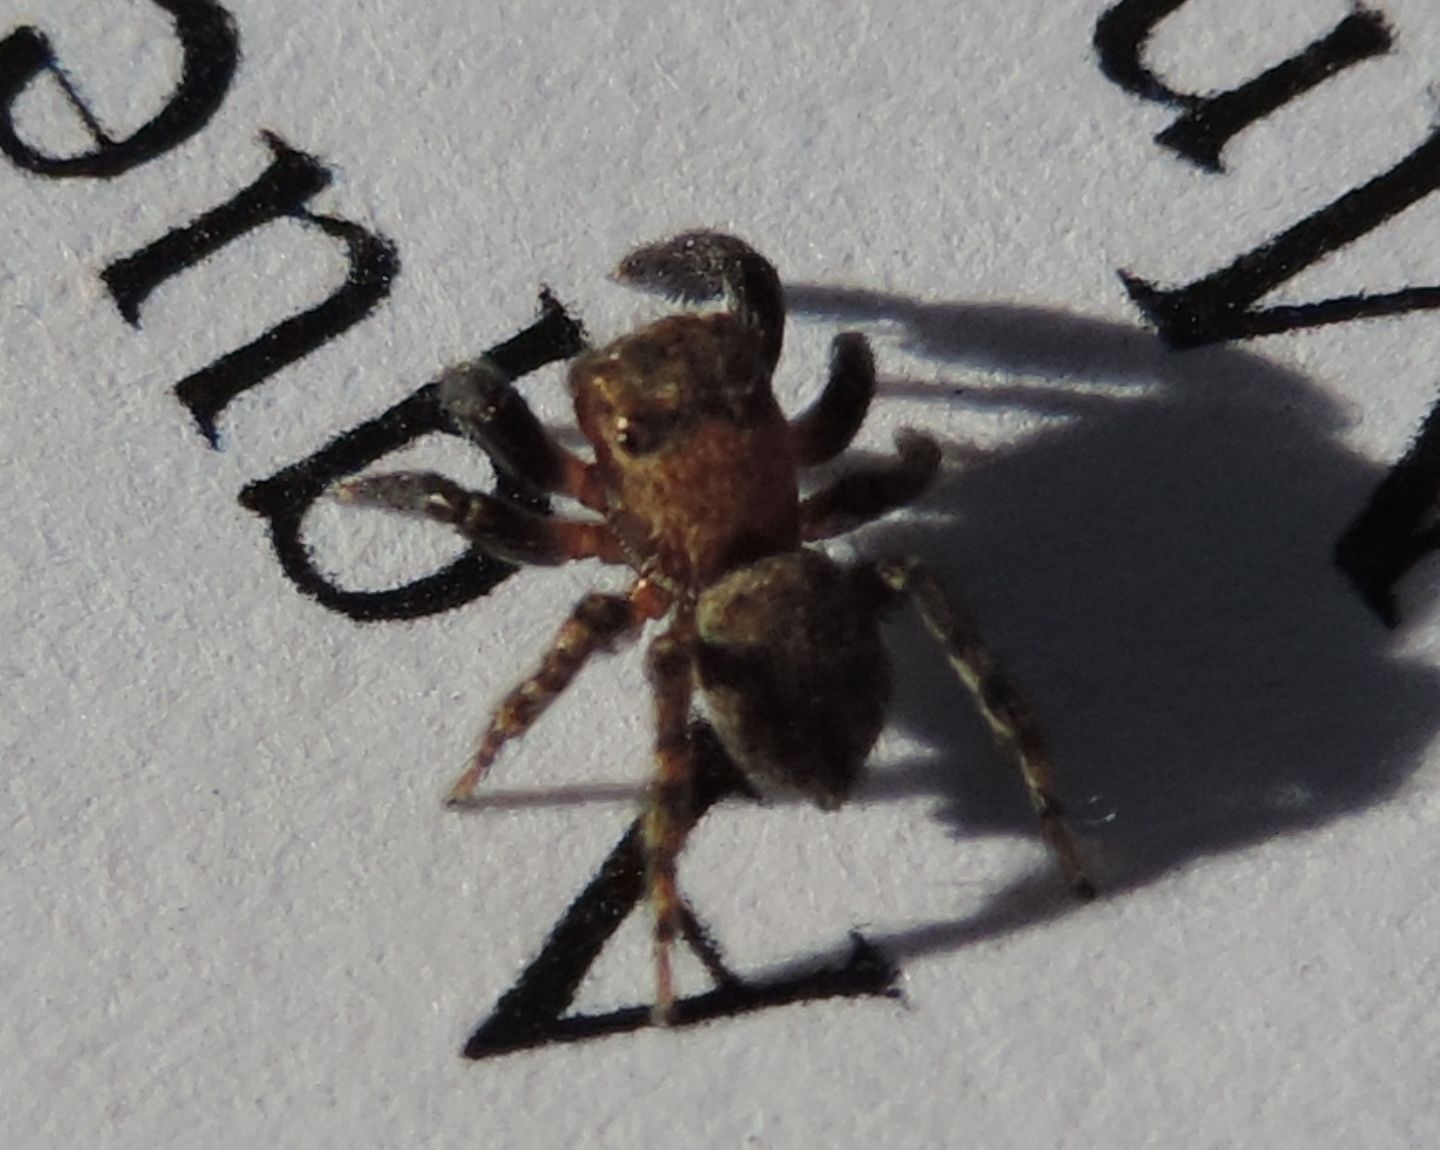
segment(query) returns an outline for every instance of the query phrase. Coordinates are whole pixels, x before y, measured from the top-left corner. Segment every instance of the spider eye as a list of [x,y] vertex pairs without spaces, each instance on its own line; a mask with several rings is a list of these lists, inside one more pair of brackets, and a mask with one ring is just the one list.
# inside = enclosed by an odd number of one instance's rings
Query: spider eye
[[661,418],[649,417],[642,419],[621,416],[615,423],[617,443],[628,455],[637,456],[652,454],[664,444],[677,422],[672,418]]

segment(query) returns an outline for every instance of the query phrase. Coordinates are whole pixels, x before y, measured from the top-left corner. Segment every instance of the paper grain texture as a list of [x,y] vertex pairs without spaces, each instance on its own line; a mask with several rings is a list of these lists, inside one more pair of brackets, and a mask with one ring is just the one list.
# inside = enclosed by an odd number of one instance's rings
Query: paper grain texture
[[[1411,448],[1440,392],[1440,164],[1434,143],[1440,15],[1427,0],[1168,1],[554,3],[0,0],[0,748],[0,1142],[9,1147],[455,1146],[1418,1147],[1440,1136],[1436,991],[1440,557],[1425,557],[1437,470]],[[945,476],[917,506],[856,534],[853,554],[920,553],[964,599],[1032,697],[1052,740],[1061,787],[1104,890],[1088,907],[1065,901],[1011,768],[917,625],[896,619],[897,695],[864,792],[840,812],[730,802],[708,815],[681,862],[682,885],[737,971],[750,976],[845,950],[855,930],[898,965],[901,994],[777,1006],[668,1033],[646,1029],[466,1062],[459,1048],[518,980],[629,825],[649,770],[650,708],[639,649],[597,661],[493,773],[494,807],[462,818],[439,804],[498,697],[531,668],[578,596],[625,581],[592,563],[524,571],[481,596],[463,579],[415,599],[373,597],[445,569],[464,549],[442,529],[315,501],[304,483],[375,448],[384,467],[432,467],[489,488],[490,463],[451,435],[415,434],[413,397],[448,364],[502,344],[534,322],[544,283],[603,341],[664,310],[605,278],[629,246],[699,225],[742,234],[780,268],[792,317],[775,389],[791,413],[819,393],[833,335],[857,329],[874,341],[882,387],[854,450],[874,458],[908,425],[945,445]],[[572,1009],[601,1017],[653,993],[647,926],[635,913],[593,963]],[[520,384],[544,420],[569,427],[562,367],[552,364]],[[1189,111],[1208,143],[1157,143]],[[680,967],[685,994],[710,986],[693,961]]]

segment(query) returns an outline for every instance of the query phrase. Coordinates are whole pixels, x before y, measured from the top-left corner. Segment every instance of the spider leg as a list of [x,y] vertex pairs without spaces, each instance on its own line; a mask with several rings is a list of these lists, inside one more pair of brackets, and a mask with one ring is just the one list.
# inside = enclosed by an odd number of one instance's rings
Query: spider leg
[[591,592],[582,598],[560,629],[536,672],[509,693],[492,716],[485,733],[466,770],[457,778],[446,799],[449,806],[464,806],[475,802],[474,792],[506,743],[523,735],[569,685],[593,653],[612,650],[621,640],[633,640],[646,620],[658,616],[669,603],[662,604],[653,587],[642,579],[624,596]]
[[635,248],[622,259],[612,276],[616,281],[685,302],[699,302],[723,296],[729,309],[747,326],[759,333],[769,369],[773,369],[781,353],[785,315],[784,294],[777,271],[771,263],[738,237],[701,229]]
[[439,380],[439,401],[458,430],[484,450],[497,465],[535,493],[560,493],[602,513],[607,505],[594,466],[563,447],[541,423],[515,387],[513,378],[492,357],[484,356],[447,368]]
[[[654,915],[654,949],[656,973],[656,996],[651,1016],[657,1024],[667,1025],[675,1002],[670,953],[677,934],[694,938],[686,929],[687,918],[694,921],[676,885],[676,861],[694,820],[689,816],[695,753],[688,726],[693,694],[691,619],[683,617],[652,643],[647,656],[647,672],[655,695],[656,765],[641,821],[649,897]],[[704,946],[696,950],[705,959]]]
[[851,471],[802,501],[800,511],[802,539],[810,541],[828,538],[888,512],[920,495],[932,480],[940,465],[940,450],[933,438],[903,427],[895,435],[897,455],[893,460]]
[[539,565],[557,565],[576,559],[595,557],[614,563],[626,562],[620,546],[603,524],[547,518],[489,494],[469,490],[434,472],[408,471],[363,476],[336,484],[330,493],[341,502],[378,507],[398,513],[427,518],[453,526],[487,554],[509,562]]
[[1055,856],[1068,885],[1077,898],[1092,899],[1097,891],[1063,818],[1062,806],[1055,795],[1048,743],[1039,724],[1016,682],[999,666],[993,653],[986,647],[970,614],[947,597],[931,572],[914,557],[879,562],[874,569],[884,583],[912,599],[927,629],[943,645],[949,662],[974,697],[982,715],[999,742],[1013,750],[1031,803],[1041,822],[1042,836]]
[[[725,749],[708,721],[694,718],[689,724],[688,735],[693,771],[687,806],[681,814],[684,820],[683,834],[688,835],[713,800],[709,797],[718,793],[720,798],[742,795],[752,800],[759,798],[742,771]],[[728,966],[718,945],[705,925],[695,913],[688,900],[682,897],[680,928],[685,941],[718,986],[737,986],[743,981]]]
[[791,423],[791,436],[798,465],[811,466],[831,460],[848,446],[863,423],[876,388],[875,362],[868,340],[857,332],[844,332],[835,338],[832,345],[829,379],[820,397]]

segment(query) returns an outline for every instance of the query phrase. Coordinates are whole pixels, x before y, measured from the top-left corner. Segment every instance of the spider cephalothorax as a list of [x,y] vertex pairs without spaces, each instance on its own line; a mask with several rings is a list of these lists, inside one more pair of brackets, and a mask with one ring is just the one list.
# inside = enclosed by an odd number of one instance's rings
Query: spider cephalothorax
[[580,429],[595,448],[595,466],[605,498],[608,524],[636,566],[679,591],[703,587],[726,571],[767,554],[799,546],[797,470],[788,425],[769,387],[772,365],[764,360],[754,334],[729,313],[671,316],[577,359],[571,369],[570,382]]
[[484,358],[451,368],[442,380],[440,398],[455,424],[520,482],[540,492],[569,497],[593,514],[550,519],[425,471],[366,476],[339,485],[338,497],[448,522],[488,553],[518,562],[554,564],[587,557],[629,566],[635,578],[625,595],[588,593],[561,628],[538,671],[504,698],[449,801],[466,805],[505,743],[523,734],[594,653],[635,638],[649,621],[669,620],[650,646],[646,668],[655,693],[656,767],[642,822],[650,898],[655,913],[656,1020],[667,1021],[674,1000],[669,953],[676,934],[692,921],[676,884],[676,860],[688,833],[697,690],[723,751],[756,789],[794,791],[830,808],[852,792],[884,721],[890,688],[889,660],[878,629],[882,614],[902,594],[910,596],[997,736],[1013,748],[1044,835],[1076,894],[1094,894],[1053,795],[1046,742],[1019,690],[981,643],[969,618],[946,598],[929,571],[912,558],[842,565],[806,545],[883,514],[917,496],[935,475],[941,456],[933,440],[910,430],[897,433],[895,459],[854,469],[802,500],[798,473],[839,455],[863,422],[876,383],[873,358],[865,337],[849,332],[835,339],[829,380],[818,402],[792,422],[777,406],[770,383],[783,343],[784,295],[771,263],[735,237],[700,230],[636,249],[621,262],[616,279],[687,301],[725,297],[724,311],[668,316],[574,360],[569,377],[577,421],[595,456],[589,461],[563,448],[537,420],[496,363]]

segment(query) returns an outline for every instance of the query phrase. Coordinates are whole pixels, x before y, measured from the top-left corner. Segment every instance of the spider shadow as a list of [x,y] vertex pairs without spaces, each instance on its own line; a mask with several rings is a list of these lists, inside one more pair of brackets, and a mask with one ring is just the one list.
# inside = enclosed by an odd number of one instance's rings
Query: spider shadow
[[[920,506],[921,521],[873,525],[863,536],[865,552],[918,552],[972,608],[987,638],[1025,687],[1051,736],[1060,787],[1106,894],[1141,886],[1192,860],[1316,827],[1394,796],[1418,765],[1440,715],[1440,673],[1396,655],[1393,636],[1367,610],[1331,563],[1332,545],[1383,473],[1342,446],[1339,407],[1301,376],[1248,351],[1222,347],[1174,353],[1143,329],[1023,306],[923,302],[872,292],[794,285],[786,293],[793,314],[899,327],[905,349],[936,362],[1014,378],[1015,384],[966,386],[888,380],[881,391],[933,402],[1026,410],[1061,417],[1019,444],[957,466]],[[893,632],[899,676],[891,720],[935,755],[877,769],[863,801],[939,794],[938,816],[959,834],[1037,834],[1014,771],[992,747],[980,722],[963,717],[955,682],[917,625],[902,622]],[[897,958],[951,949],[1063,914],[1074,907],[1049,871],[1020,877],[972,917],[868,937]]]

